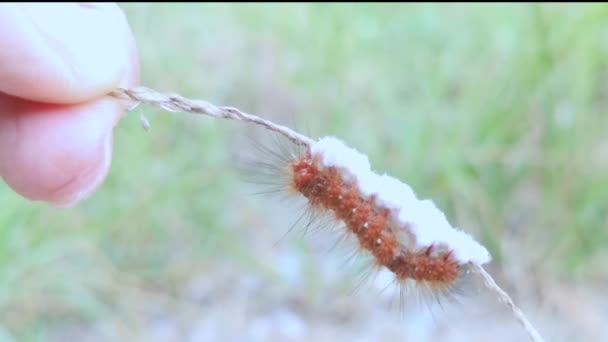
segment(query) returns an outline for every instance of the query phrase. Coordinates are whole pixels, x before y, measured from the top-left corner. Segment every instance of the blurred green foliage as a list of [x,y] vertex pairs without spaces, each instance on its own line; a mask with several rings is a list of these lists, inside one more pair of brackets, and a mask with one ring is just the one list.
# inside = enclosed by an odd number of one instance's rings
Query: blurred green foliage
[[[435,199],[452,222],[473,234],[491,249],[497,267],[510,262],[510,253],[520,253],[527,266],[551,276],[597,278],[607,276],[597,260],[605,260],[608,237],[608,99],[608,6],[601,4],[495,4],[491,5],[383,4],[123,4],[139,46],[143,85],[238,108],[296,127],[313,136],[336,135],[367,154],[376,169],[407,181],[421,196]],[[6,334],[36,340],[65,315],[79,321],[110,314],[129,288],[170,287],[194,271],[201,272],[220,261],[252,264],[252,269],[265,272],[246,240],[260,226],[268,225],[260,198],[247,196],[231,165],[231,153],[242,148],[239,138],[249,129],[245,125],[202,117],[168,114],[143,106],[118,126],[114,142],[115,154],[110,176],[97,193],[75,209],[61,211],[22,200],[5,186],[0,189],[0,326]],[[137,113],[146,113],[153,127],[147,133],[138,126]],[[275,233],[287,228],[291,221],[280,221]]]

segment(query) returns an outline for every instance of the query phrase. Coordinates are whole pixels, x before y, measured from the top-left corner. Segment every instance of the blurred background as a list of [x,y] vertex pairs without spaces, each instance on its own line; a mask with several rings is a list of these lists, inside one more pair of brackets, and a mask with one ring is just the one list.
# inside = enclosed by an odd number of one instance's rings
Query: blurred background
[[[488,247],[494,258],[488,269],[549,341],[608,340],[608,266],[608,115],[608,7],[603,4],[497,4],[493,5],[377,4],[122,4],[136,37],[142,64],[142,85],[245,110],[293,127],[312,137],[334,134],[369,156],[374,168],[406,181],[424,198],[432,198],[454,223]],[[233,155],[247,150],[248,124],[164,112],[142,105],[116,129],[115,156],[109,178],[91,198],[72,210],[58,210],[24,201],[3,185],[0,189],[0,341],[346,341],[526,341],[526,335],[492,296],[477,291],[457,304],[446,303],[438,310],[395,309],[395,299],[372,282],[357,290],[357,266],[344,265],[345,255],[329,245],[322,232],[310,236],[297,229],[286,235],[300,211],[274,199],[251,194],[233,167]],[[152,124],[147,133],[138,124],[138,114],[145,114]]]

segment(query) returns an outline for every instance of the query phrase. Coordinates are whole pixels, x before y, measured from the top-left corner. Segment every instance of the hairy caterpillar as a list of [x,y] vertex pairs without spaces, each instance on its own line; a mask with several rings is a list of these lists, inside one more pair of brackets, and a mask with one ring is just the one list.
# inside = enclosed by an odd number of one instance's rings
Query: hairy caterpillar
[[374,173],[366,156],[351,148],[335,137],[324,137],[305,146],[276,140],[274,146],[262,146],[254,143],[263,154],[250,161],[244,175],[254,178],[252,182],[268,186],[266,193],[303,197],[306,201],[306,213],[310,214],[308,225],[331,222],[335,230],[357,240],[357,250],[371,257],[373,269],[390,271],[400,289],[417,290],[417,294],[434,298],[451,295],[458,289],[471,264],[481,265],[491,261],[487,250],[464,232],[452,227],[442,212],[429,200],[419,200],[409,186],[390,176]]

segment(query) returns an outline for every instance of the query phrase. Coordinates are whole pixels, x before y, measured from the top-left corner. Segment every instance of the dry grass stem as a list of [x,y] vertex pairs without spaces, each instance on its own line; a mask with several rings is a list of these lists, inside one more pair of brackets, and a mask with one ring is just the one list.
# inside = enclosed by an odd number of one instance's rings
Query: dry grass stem
[[[129,100],[133,102],[129,109],[135,108],[137,104],[142,103],[154,106],[170,112],[182,112],[212,116],[213,117],[248,122],[256,124],[283,135],[296,144],[309,146],[313,140],[284,126],[277,124],[254,115],[243,112],[236,108],[223,106],[217,106],[202,100],[193,100],[185,98],[181,95],[168,93],[161,93],[145,87],[139,87],[130,89],[117,88],[109,94],[116,98]],[[144,127],[148,126],[147,121],[143,121]]]
[[528,334],[532,341],[537,342],[544,342],[543,338],[540,334],[526,317],[520,308],[516,306],[508,294],[498,286],[492,276],[482,267],[478,265],[473,265],[473,270],[480,275],[486,288],[494,293],[501,302],[508,307],[511,312]]

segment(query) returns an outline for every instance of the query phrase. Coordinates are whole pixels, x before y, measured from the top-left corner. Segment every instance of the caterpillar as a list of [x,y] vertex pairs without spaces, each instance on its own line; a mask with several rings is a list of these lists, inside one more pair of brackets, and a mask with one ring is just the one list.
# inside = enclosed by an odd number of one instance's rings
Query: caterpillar
[[385,174],[381,175],[372,171],[368,157],[347,145],[336,137],[328,136],[307,144],[297,144],[275,140],[273,146],[254,144],[262,154],[249,161],[245,175],[255,183],[268,186],[265,192],[303,198],[311,221],[327,218],[340,233],[357,241],[357,251],[364,253],[371,259],[373,269],[388,271],[402,290],[417,290],[424,297],[450,296],[459,290],[471,264],[483,265],[491,260],[489,252],[469,235],[459,229],[452,227],[444,215],[430,199],[419,200],[411,187],[395,178]]

